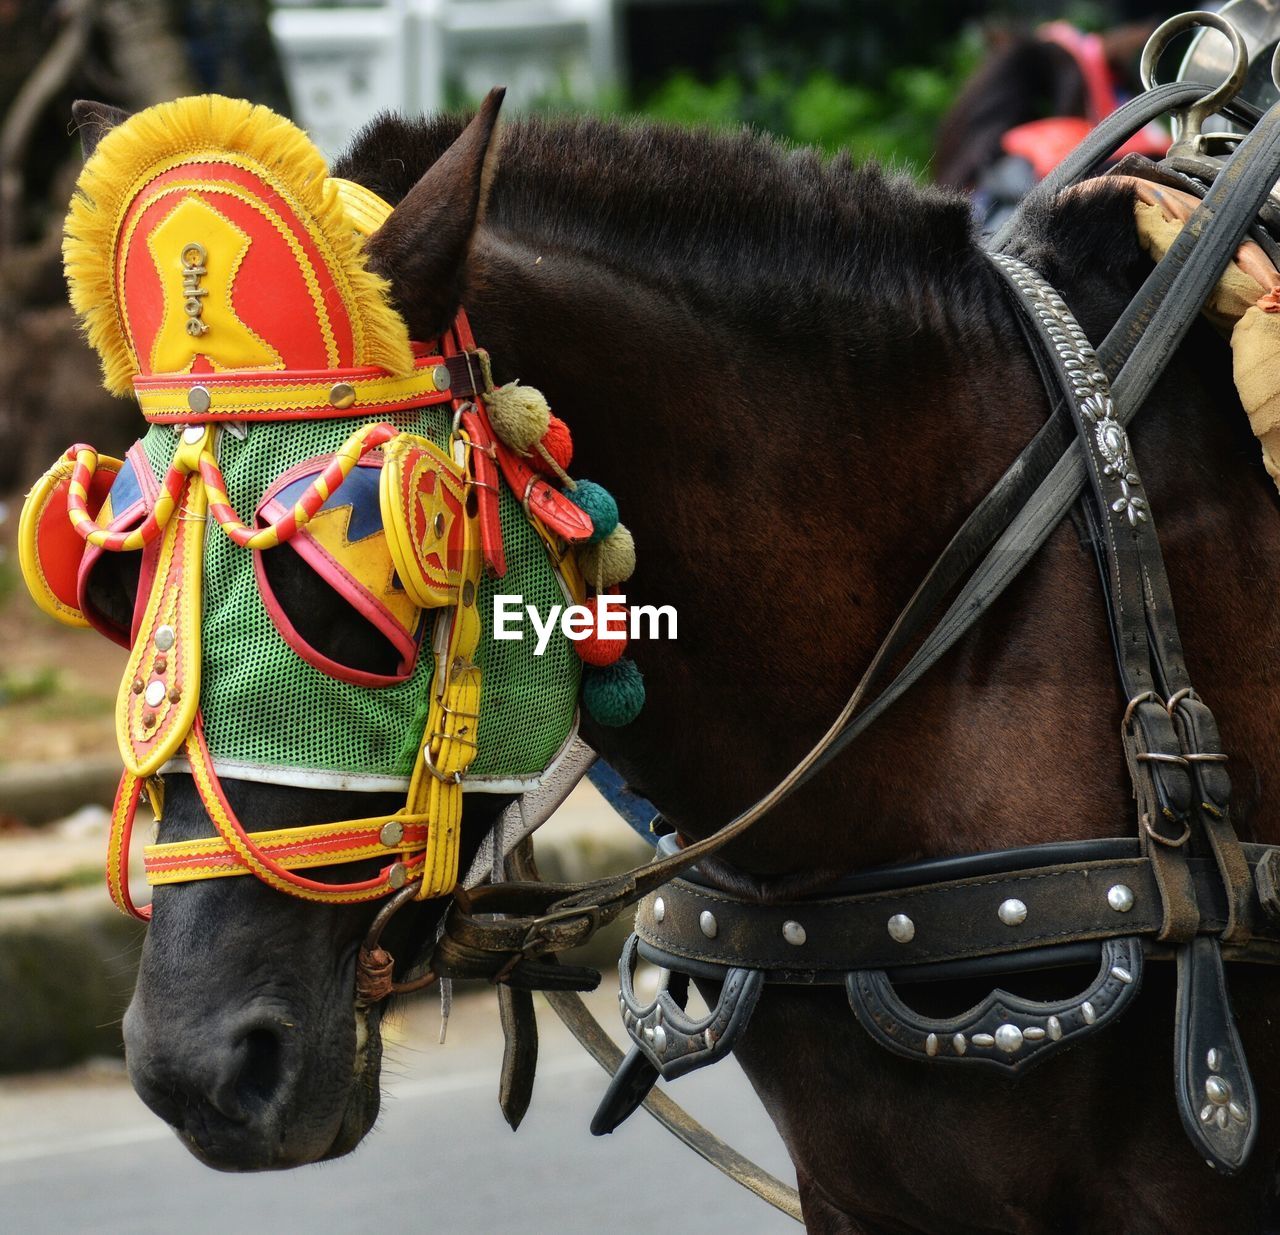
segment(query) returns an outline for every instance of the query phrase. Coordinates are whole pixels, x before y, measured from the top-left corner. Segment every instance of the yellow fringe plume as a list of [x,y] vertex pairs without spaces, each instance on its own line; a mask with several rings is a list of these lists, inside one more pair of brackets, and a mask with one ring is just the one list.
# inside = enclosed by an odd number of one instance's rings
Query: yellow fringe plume
[[355,331],[357,364],[378,366],[400,376],[413,368],[407,328],[390,303],[388,282],[365,268],[360,219],[349,218],[340,184],[329,179],[324,158],[300,128],[264,107],[212,94],[155,105],[137,114],[106,134],[82,169],[64,230],[63,255],[71,302],[101,360],[106,388],[116,394],[128,394],[140,368],[123,327],[113,281],[118,230],[129,204],[152,176],[180,161],[233,155],[257,165],[258,174],[292,201],[304,219],[308,218],[350,290],[347,306]]

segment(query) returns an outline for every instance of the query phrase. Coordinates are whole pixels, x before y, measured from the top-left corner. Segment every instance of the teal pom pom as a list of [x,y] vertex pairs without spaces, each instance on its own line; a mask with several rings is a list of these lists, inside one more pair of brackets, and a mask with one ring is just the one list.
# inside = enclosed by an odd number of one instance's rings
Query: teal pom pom
[[587,543],[596,543],[608,536],[618,526],[619,516],[617,504],[612,495],[602,486],[589,480],[581,480],[576,483],[576,487],[565,494],[571,502],[588,514],[592,521],[594,530]]
[[582,688],[583,701],[592,718],[600,725],[608,727],[624,726],[635,720],[644,705],[645,693],[642,674],[632,660],[623,658],[602,669],[588,669],[584,674]]

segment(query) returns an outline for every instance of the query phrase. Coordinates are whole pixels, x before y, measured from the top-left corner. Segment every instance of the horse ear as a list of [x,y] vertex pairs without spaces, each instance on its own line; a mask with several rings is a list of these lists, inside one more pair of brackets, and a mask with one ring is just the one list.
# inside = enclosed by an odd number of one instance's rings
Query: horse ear
[[76,100],[72,105],[74,128],[80,133],[83,157],[88,160],[105,134],[128,118],[130,113],[108,104],[87,100]]
[[505,88],[492,89],[465,130],[422,176],[367,244],[369,267],[391,281],[394,300],[415,340],[433,339],[449,324],[460,303],[469,245],[482,217],[497,158],[496,126]]

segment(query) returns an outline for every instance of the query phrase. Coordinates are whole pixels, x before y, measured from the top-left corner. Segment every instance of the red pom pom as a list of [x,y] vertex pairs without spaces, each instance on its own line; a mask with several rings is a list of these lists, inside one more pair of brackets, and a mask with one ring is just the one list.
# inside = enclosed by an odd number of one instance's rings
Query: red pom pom
[[[552,413],[550,417],[548,429],[540,440],[540,444],[562,470],[568,471],[573,455],[573,445],[568,425]],[[531,452],[533,465],[545,473],[550,471],[536,450]]]
[[597,667],[606,667],[615,663],[622,657],[627,645],[627,638],[601,638],[597,631],[593,630],[584,638],[574,642],[574,646],[581,660],[586,664]]

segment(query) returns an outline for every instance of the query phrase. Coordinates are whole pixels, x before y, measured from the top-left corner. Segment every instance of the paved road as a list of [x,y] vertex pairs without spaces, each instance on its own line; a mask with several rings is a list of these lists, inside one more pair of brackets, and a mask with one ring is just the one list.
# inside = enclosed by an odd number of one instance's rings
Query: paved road
[[[531,1109],[518,1133],[512,1134],[497,1111],[496,1090],[502,1041],[494,1001],[484,994],[458,1000],[445,1046],[437,1047],[435,1004],[419,1004],[389,1036],[383,1116],[359,1150],[340,1162],[279,1174],[228,1177],[200,1166],[135,1098],[119,1064],[98,1064],[68,1073],[0,1080],[0,1231],[37,1235],[261,1235],[412,1232],[416,1235],[597,1235],[601,1232],[677,1229],[704,1235],[776,1235],[800,1228],[720,1176],[640,1111],[612,1137],[595,1139],[586,1130],[605,1076],[579,1049],[546,1006],[539,1006],[542,1063]],[[780,1177],[794,1181],[782,1144],[735,1063],[727,1061],[672,1086],[677,1099]],[[612,993],[596,995],[596,1011],[611,1028],[617,1012]]]

